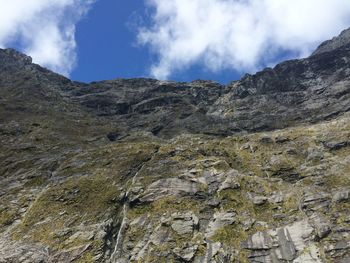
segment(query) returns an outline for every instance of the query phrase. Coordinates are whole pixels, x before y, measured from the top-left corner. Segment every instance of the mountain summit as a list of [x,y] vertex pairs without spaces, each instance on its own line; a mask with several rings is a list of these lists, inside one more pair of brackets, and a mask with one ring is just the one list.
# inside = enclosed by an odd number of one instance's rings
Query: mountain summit
[[350,67],[350,28],[333,39],[325,42],[308,58],[287,61],[226,85],[201,80],[185,83],[147,79],[119,79],[88,83],[75,82],[32,63],[31,58],[12,49],[0,49],[0,262],[111,262],[292,262],[297,263],[350,262]]
[[313,54],[313,55],[317,55],[322,53],[329,52],[333,51],[340,48],[348,46],[350,43],[350,28],[340,32],[342,33],[338,36],[333,38],[333,39],[323,42],[316,50]]

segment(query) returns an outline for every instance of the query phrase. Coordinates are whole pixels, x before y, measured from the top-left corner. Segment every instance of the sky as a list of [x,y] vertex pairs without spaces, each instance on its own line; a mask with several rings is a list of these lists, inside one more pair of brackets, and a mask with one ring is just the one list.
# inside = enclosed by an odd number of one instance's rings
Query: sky
[[323,41],[337,35],[344,29],[350,27],[350,0],[126,0],[0,0],[0,48],[14,48],[31,56],[34,62],[66,76],[74,80],[86,82],[118,78],[149,77],[165,80],[190,81],[197,79],[209,79],[224,83],[237,79],[245,73],[253,73],[287,59],[306,57]]

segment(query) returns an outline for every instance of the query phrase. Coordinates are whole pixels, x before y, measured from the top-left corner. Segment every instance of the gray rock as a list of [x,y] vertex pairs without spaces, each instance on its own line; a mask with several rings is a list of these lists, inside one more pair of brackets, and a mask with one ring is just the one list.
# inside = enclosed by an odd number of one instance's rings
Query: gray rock
[[286,218],[287,216],[284,214],[274,214],[273,217],[275,220],[282,220]]
[[279,136],[275,138],[275,142],[281,144],[291,141],[289,140],[291,139],[285,136]]
[[312,55],[319,55],[323,53],[330,52],[342,47],[350,43],[350,29],[345,29],[347,30],[342,31],[340,35],[324,42],[314,51]]
[[344,258],[345,255],[350,252],[350,242],[348,241],[342,240],[338,240],[336,243],[327,245],[325,248],[325,253],[329,256],[333,258]]
[[274,143],[273,139],[267,136],[265,136],[261,138],[260,141],[261,143],[265,144],[269,144]]
[[278,192],[274,193],[272,196],[271,195],[268,199],[269,202],[273,204],[281,204],[283,202],[284,198],[284,196],[282,192]]
[[305,194],[302,201],[301,206],[305,211],[310,212],[320,210],[320,209],[329,207],[329,206],[331,202],[331,198],[329,194],[321,192],[315,193],[308,192],[310,193],[305,193]]
[[324,154],[322,150],[321,149],[313,148],[308,148],[307,159],[306,159],[308,162],[313,161],[321,161],[319,160],[323,159]]
[[68,250],[64,250],[58,253],[51,256],[50,260],[52,260],[52,262],[73,262],[78,260],[83,254],[85,252],[90,248],[91,244],[86,244],[88,245],[83,245],[71,248]]
[[268,199],[267,197],[261,195],[257,195],[253,193],[248,193],[249,197],[254,205],[262,205],[266,203]]
[[324,143],[325,147],[332,151],[338,150],[342,148],[350,146],[350,141],[346,140],[347,141],[336,141],[326,142]]
[[218,207],[221,203],[222,202],[218,199],[214,198],[215,199],[211,199],[207,202],[210,207]]
[[333,202],[337,202],[335,203],[349,201],[350,199],[350,190],[346,189],[344,190],[339,191],[335,193],[334,192],[333,198]]
[[238,171],[234,170],[232,170],[230,171],[224,175],[226,177],[219,187],[218,190],[219,192],[224,190],[231,189],[239,189],[240,187],[240,185],[238,181],[238,177],[241,175]]
[[219,190],[218,189],[222,183],[223,180],[225,180],[226,175],[225,173],[221,173],[205,170],[203,173],[203,177],[198,179],[204,182],[208,189],[208,193],[211,194],[215,193]]
[[317,244],[312,244],[308,246],[307,249],[300,254],[299,255],[296,259],[294,259],[293,263],[322,263],[325,261],[321,259],[320,254],[319,248],[315,245]]
[[3,263],[13,262],[34,263],[39,263],[48,262],[49,256],[47,248],[43,246],[36,244],[27,244],[19,242],[14,242],[4,238],[0,238],[0,262]]
[[142,202],[150,202],[169,195],[177,195],[186,196],[186,195],[190,196],[196,194],[198,191],[198,187],[196,183],[176,178],[170,178],[168,179],[162,179],[155,182],[148,186],[148,187],[145,191],[139,198]]
[[236,220],[236,213],[232,211],[223,211],[219,212],[216,212],[213,217],[213,218],[209,223],[207,228],[205,232],[205,237],[208,238],[212,237],[216,232],[218,230],[225,226],[230,225],[232,225]]
[[293,260],[296,256],[296,248],[289,232],[289,229],[287,228],[281,228],[277,230],[277,234],[279,247],[279,250],[281,254],[277,256],[282,260],[290,261]]
[[316,236],[316,240],[318,241],[326,237],[331,231],[331,222],[324,217],[316,214],[312,216],[310,220],[311,221],[311,225],[315,228]]
[[180,235],[192,235],[194,230],[198,225],[199,221],[198,217],[194,214],[190,212],[186,213],[175,213],[170,217],[172,217],[171,228]]
[[241,221],[242,224],[244,229],[244,230],[248,231],[247,230],[251,229],[251,228],[254,224],[257,221],[254,218],[250,217],[248,218],[247,218]]
[[208,242],[207,244],[207,248],[206,253],[204,257],[204,258],[199,261],[195,262],[197,263],[202,262],[208,262],[213,263],[217,261],[214,259],[219,253],[222,248],[222,244],[219,242],[211,243],[213,242]]
[[242,247],[251,251],[251,253],[249,257],[251,262],[291,262],[297,258],[299,252],[300,252],[307,248],[312,237],[313,228],[305,221],[299,221],[285,227],[255,233],[251,236],[249,238],[246,242],[242,243]]
[[181,248],[175,248],[173,251],[179,258],[187,262],[191,262],[195,255],[198,249],[198,245],[196,245],[186,244],[186,246]]
[[273,242],[273,241],[270,235],[266,232],[257,232],[248,239],[242,246],[243,248],[251,250],[268,250],[272,248]]
[[288,155],[297,155],[298,153],[298,151],[294,148],[290,147],[286,149],[285,153]]

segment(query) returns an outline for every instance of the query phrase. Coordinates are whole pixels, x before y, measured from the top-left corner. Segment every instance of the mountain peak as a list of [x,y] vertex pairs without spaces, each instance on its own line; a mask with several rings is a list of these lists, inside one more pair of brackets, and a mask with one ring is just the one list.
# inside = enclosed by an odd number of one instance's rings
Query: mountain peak
[[11,68],[19,68],[27,65],[31,65],[32,63],[32,59],[31,57],[24,54],[15,50],[16,49],[7,48],[9,49],[0,49],[0,68],[1,70],[5,70]]
[[312,55],[318,55],[327,52],[329,52],[342,47],[346,45],[350,44],[350,28],[347,29],[342,31],[339,36],[337,36],[331,39],[324,42],[314,51]]

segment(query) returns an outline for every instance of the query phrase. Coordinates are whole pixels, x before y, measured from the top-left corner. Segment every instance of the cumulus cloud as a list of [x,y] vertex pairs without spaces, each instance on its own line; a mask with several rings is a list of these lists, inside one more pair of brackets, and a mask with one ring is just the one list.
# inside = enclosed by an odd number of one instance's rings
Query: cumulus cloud
[[323,41],[337,34],[350,25],[350,0],[345,0],[146,0],[147,5],[151,8],[151,25],[139,29],[138,39],[141,44],[149,46],[159,59],[151,68],[151,73],[155,78],[165,79],[175,72],[179,72],[197,63],[214,72],[225,69],[231,69],[239,71],[254,71],[263,66],[273,64],[284,54],[289,54],[295,57],[302,57],[308,55]]
[[15,44],[20,46],[25,53],[33,57],[33,61],[65,75],[69,75],[76,62],[76,55],[75,50],[76,46],[75,37],[75,26],[78,21],[88,10],[95,0],[0,0],[0,47],[10,47]]

